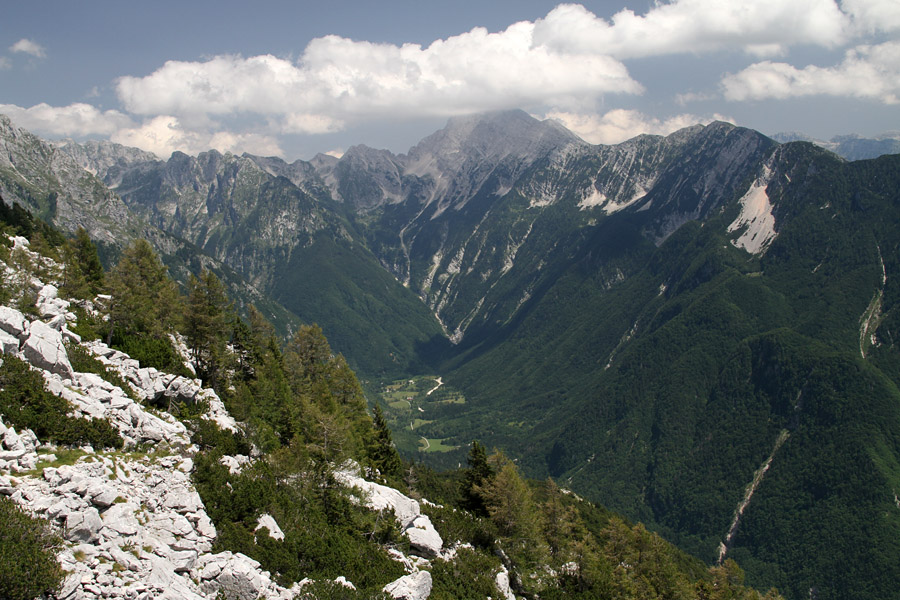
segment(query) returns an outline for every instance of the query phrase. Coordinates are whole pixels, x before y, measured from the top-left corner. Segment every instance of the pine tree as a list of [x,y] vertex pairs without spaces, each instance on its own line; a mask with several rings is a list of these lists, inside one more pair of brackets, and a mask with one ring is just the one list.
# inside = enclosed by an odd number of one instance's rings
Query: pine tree
[[125,251],[109,277],[109,290],[111,297],[109,312],[109,331],[107,342],[111,343],[114,330],[119,327],[124,334],[145,334],[159,338],[175,329],[181,310],[181,300],[174,282],[167,276],[167,268],[160,260],[148,242],[142,239],[137,241]]
[[477,441],[473,441],[467,459],[468,465],[460,491],[462,507],[481,516],[488,516],[484,501],[479,491],[494,476],[494,472],[488,461],[487,453],[485,447]]
[[231,308],[222,283],[212,272],[204,270],[199,277],[191,277],[184,321],[184,334],[192,356],[192,361],[197,372],[208,385],[221,392],[224,386],[223,374],[227,355],[227,344],[229,336],[228,318]]
[[75,239],[68,244],[72,249],[73,258],[85,280],[92,296],[98,293],[103,289],[105,274],[96,247],[90,238],[88,233],[82,226],[76,230]]
[[372,421],[374,433],[369,452],[370,463],[385,477],[400,477],[402,473],[402,463],[396,449],[393,444],[391,432],[385,419],[380,405],[376,404]]

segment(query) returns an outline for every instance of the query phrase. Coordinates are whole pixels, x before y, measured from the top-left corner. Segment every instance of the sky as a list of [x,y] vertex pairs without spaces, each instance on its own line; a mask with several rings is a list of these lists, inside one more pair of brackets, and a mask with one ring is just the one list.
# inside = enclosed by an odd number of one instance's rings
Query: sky
[[321,152],[337,155],[357,143],[402,153],[455,116],[520,107],[539,119],[555,118],[590,143],[615,144],[641,133],[667,134],[690,124],[724,120],[769,134],[796,131],[821,139],[853,133],[868,137],[900,129],[900,0],[603,0],[564,4],[538,0],[458,0],[454,2],[342,0],[328,2],[207,0],[146,2],[45,0],[7,3],[0,25],[0,111],[17,125],[49,139],[107,139],[168,157],[176,149],[193,155],[208,149],[306,160]]

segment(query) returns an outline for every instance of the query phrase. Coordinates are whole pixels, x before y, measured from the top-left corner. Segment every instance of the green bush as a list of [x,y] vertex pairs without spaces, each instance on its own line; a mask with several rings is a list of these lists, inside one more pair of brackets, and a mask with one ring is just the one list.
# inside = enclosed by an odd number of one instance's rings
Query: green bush
[[191,427],[193,431],[191,438],[192,443],[197,444],[203,452],[208,452],[212,455],[234,455],[238,454],[249,455],[250,447],[243,435],[233,433],[229,431],[220,429],[214,422],[206,419],[198,418],[193,421]]
[[147,334],[126,334],[120,329],[116,329],[112,337],[111,346],[127,354],[132,358],[139,361],[141,367],[152,367],[161,371],[193,378],[194,375],[187,370],[182,359],[168,338],[157,337]]
[[6,423],[20,429],[32,429],[40,440],[70,445],[88,444],[101,448],[121,448],[124,442],[116,430],[104,419],[88,419],[72,417],[67,414],[70,408],[65,400],[46,391],[42,376],[23,361],[11,356],[4,356],[0,368],[0,411]]
[[499,597],[494,582],[494,576],[500,569],[500,561],[497,557],[463,547],[457,553],[456,558],[451,561],[435,560],[432,567],[433,588],[429,598],[433,600],[453,600],[461,598],[476,598]]
[[30,600],[45,593],[58,590],[65,575],[55,557],[55,552],[60,548],[62,541],[44,520],[32,517],[20,508],[10,499],[0,496],[0,598],[7,600]]

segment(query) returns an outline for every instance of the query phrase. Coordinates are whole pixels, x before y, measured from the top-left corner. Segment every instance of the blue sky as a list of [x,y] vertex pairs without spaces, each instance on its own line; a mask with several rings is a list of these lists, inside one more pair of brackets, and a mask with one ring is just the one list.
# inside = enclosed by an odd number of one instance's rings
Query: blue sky
[[456,114],[520,107],[539,118],[557,118],[591,143],[616,143],[639,133],[666,133],[693,123],[724,119],[768,133],[797,130],[824,139],[851,132],[869,136],[900,128],[900,2],[896,0],[673,0],[661,2],[623,0],[564,4],[534,0],[457,1],[453,3],[344,1],[324,2],[77,2],[56,1],[7,3],[0,26],[0,110],[21,126],[49,138],[108,139],[168,156],[174,149],[194,153],[209,149],[309,159],[317,152],[339,153],[357,142],[402,152]]

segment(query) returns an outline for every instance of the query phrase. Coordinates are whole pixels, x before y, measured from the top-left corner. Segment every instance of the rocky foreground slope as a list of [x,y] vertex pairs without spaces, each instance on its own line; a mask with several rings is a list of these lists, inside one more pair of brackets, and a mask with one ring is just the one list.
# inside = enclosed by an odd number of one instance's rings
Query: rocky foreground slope
[[[200,381],[140,367],[139,363],[100,342],[83,342],[71,330],[77,319],[67,300],[58,297],[56,286],[33,279],[30,284],[38,293],[35,314],[27,316],[11,306],[0,306],[0,342],[5,360],[22,359],[43,376],[48,391],[68,401],[72,415],[107,420],[124,439],[124,449],[115,452],[85,447],[76,449],[50,446],[29,430],[17,430],[0,420],[0,492],[58,529],[66,543],[58,559],[67,575],[57,597],[63,599],[124,598],[241,598],[292,598],[302,596],[307,579],[287,588],[278,586],[258,562],[240,553],[211,551],[217,533],[189,476],[199,447],[192,445],[187,427],[168,413],[149,406],[201,401],[209,407],[202,417],[214,421],[220,428],[235,430],[241,426],[231,418],[214,390],[202,388]],[[410,557],[393,550],[392,556],[403,564],[409,574],[384,587],[393,598],[427,598],[431,589],[430,560],[450,560],[455,552],[447,550],[428,517],[421,513],[419,503],[397,491],[362,479],[353,465],[346,465],[337,475],[342,484],[362,489],[361,500],[375,510],[393,511],[414,555]],[[76,372],[68,356],[73,346],[80,346],[120,376],[128,389],[114,385],[96,374]],[[284,535],[271,515],[260,515],[259,526],[276,539]],[[239,470],[254,459],[245,455],[221,459],[232,470]],[[15,237],[14,246],[27,251],[28,241]],[[350,587],[353,583],[338,577],[338,582]]]

